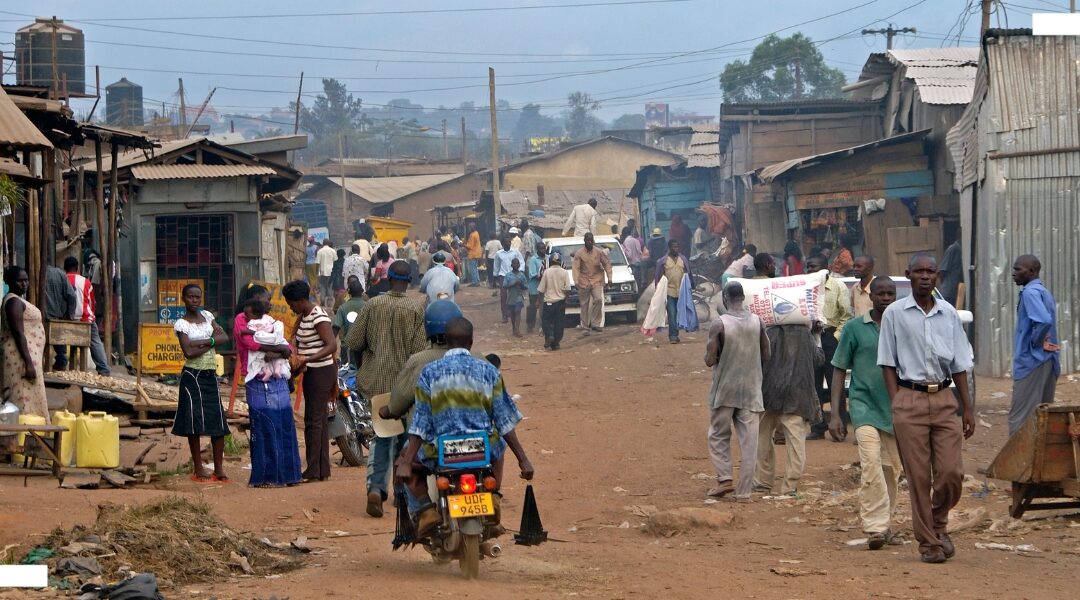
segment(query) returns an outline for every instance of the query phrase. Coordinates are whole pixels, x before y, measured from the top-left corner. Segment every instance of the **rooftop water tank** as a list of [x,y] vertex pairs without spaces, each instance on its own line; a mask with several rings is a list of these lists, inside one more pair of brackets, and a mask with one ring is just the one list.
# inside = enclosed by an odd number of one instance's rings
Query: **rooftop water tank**
[[55,53],[57,94],[62,93],[66,75],[66,91],[71,94],[85,94],[85,39],[82,31],[64,23],[62,19],[38,17],[34,23],[18,30],[15,35],[16,67],[16,83],[22,85],[52,87],[54,82],[53,66]]
[[141,86],[124,78],[106,87],[106,119],[108,124],[123,128],[138,128],[144,125],[143,102],[143,90]]

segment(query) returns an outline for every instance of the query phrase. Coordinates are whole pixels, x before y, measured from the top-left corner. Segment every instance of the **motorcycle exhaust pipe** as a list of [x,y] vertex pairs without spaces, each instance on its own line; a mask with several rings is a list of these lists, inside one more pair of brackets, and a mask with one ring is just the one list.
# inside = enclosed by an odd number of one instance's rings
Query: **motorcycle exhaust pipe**
[[493,558],[498,558],[502,553],[502,548],[498,543],[492,542],[483,542],[480,546],[481,553],[485,556]]

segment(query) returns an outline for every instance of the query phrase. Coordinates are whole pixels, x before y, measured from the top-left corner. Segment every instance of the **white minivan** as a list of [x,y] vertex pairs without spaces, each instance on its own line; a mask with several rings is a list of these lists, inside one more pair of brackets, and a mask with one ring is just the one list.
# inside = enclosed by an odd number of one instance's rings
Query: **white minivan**
[[[606,315],[617,314],[624,315],[628,322],[633,323],[637,321],[637,301],[639,293],[637,284],[617,237],[609,235],[594,236],[596,247],[601,248],[607,252],[612,265],[612,281],[604,286],[604,311]],[[558,251],[563,266],[569,274],[572,270],[573,254],[585,246],[582,236],[544,239],[549,253]],[[580,301],[571,279],[572,288],[567,300],[567,315],[580,315]]]

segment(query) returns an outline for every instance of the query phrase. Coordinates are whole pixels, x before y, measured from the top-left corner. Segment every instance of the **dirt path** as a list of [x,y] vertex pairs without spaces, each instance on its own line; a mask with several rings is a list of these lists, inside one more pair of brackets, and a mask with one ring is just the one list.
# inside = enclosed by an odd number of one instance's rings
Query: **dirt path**
[[[759,500],[749,505],[703,503],[711,472],[706,447],[708,373],[702,363],[703,334],[683,334],[683,345],[645,344],[635,327],[620,325],[586,338],[569,329],[561,352],[544,353],[540,337],[514,341],[497,321],[498,306],[488,290],[469,288],[458,299],[477,326],[477,349],[501,354],[505,376],[527,418],[519,430],[537,471],[537,499],[546,528],[556,540],[534,548],[517,547],[505,537],[503,557],[481,563],[481,586],[461,580],[455,565],[434,566],[421,549],[391,552],[392,514],[378,521],[363,515],[364,468],[338,468],[329,482],[279,490],[249,489],[238,483],[198,488],[184,477],[169,478],[159,489],[68,491],[40,478],[25,488],[0,478],[0,545],[27,542],[57,526],[91,521],[100,502],[137,503],[171,493],[198,495],[213,504],[219,516],[233,528],[282,542],[306,534],[315,550],[306,568],[277,578],[239,578],[168,593],[169,597],[305,598],[378,596],[414,597],[421,592],[436,596],[485,595],[495,598],[717,598],[934,598],[1063,598],[1076,594],[1068,575],[1080,567],[1080,521],[1079,517],[1018,522],[1008,520],[1003,482],[990,482],[993,491],[981,498],[982,478],[968,483],[959,510],[968,515],[983,508],[994,523],[956,533],[957,556],[944,565],[923,565],[913,543],[872,553],[844,543],[861,537],[855,498],[857,449],[849,443],[809,442],[806,474],[796,500]],[[977,404],[982,424],[964,450],[968,473],[987,465],[1005,439],[1009,381],[980,379]],[[695,529],[660,538],[638,530],[648,508],[698,507],[735,514],[733,526],[711,530]],[[517,481],[510,481],[505,490],[508,525],[516,527],[524,487]],[[1032,544],[1041,552],[1025,554],[975,548],[975,543]],[[1080,384],[1061,378],[1060,401],[1080,402]],[[900,528],[911,539],[905,494]],[[231,469],[239,481],[244,477],[237,463]]]

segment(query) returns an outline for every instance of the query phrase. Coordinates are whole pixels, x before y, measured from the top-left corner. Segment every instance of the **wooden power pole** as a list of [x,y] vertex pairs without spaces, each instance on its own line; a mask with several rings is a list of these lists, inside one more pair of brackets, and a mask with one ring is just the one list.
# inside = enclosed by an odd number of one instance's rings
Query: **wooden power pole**
[[463,174],[467,172],[467,149],[466,126],[466,121],[464,115],[461,118],[461,142],[462,146],[461,151],[461,158]]
[[448,158],[447,131],[447,120],[443,118],[441,123],[442,127],[443,154],[444,160]]
[[981,5],[982,18],[981,21],[980,38],[987,32],[990,27],[990,19],[993,0],[982,0]]
[[298,92],[295,109],[294,122],[294,129],[293,133],[295,136],[298,132],[300,113],[302,91],[303,85],[304,73],[301,71]]
[[890,24],[887,28],[879,29],[865,29],[860,32],[864,35],[871,35],[882,34],[886,36],[887,40],[887,50],[893,49],[893,40],[896,35],[906,33],[917,33],[916,28],[910,27],[905,27],[901,29],[896,29]]
[[489,67],[489,102],[491,129],[492,163],[492,184],[495,227],[496,232],[500,232],[500,181],[498,151],[498,138],[496,104],[495,79],[495,72],[494,68]]

